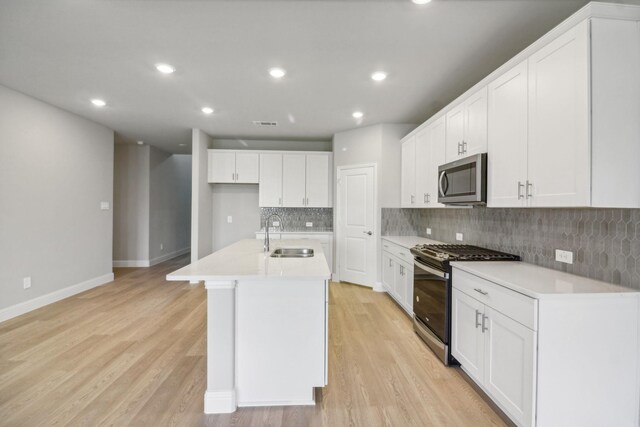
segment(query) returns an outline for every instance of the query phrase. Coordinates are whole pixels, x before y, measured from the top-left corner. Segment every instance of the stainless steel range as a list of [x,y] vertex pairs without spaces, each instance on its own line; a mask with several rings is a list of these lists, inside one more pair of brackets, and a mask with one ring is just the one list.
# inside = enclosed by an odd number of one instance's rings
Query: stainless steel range
[[439,357],[447,365],[459,363],[451,356],[449,346],[451,334],[451,296],[452,276],[451,261],[520,261],[518,256],[469,245],[450,245],[418,245],[412,248],[411,252],[414,256],[414,299],[413,303],[414,319],[414,330]]

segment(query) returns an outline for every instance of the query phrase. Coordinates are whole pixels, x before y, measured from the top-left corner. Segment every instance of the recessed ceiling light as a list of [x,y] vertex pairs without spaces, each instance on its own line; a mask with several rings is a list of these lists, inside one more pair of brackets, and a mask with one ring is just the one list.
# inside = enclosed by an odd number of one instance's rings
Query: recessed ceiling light
[[141,140],[138,140],[137,143],[138,145],[142,145],[145,143]]
[[412,1],[414,4],[423,5],[428,3],[432,1],[430,0],[412,0]]
[[164,74],[171,74],[175,72],[175,68],[172,66],[168,64],[160,63],[162,64],[156,64],[156,69],[160,72]]
[[376,71],[378,72],[374,72],[371,76],[372,79],[376,81],[382,81],[386,79],[387,75],[386,73],[381,71]]
[[203,113],[208,115],[213,113],[214,111],[214,109],[209,107],[203,107],[201,110]]
[[279,79],[285,76],[286,75],[286,71],[284,69],[280,68],[272,68],[269,70],[269,74],[273,77]]
[[92,99],[91,102],[94,106],[99,107],[103,107],[107,104],[106,103],[104,100],[100,99]]
[[352,114],[353,118],[359,119],[363,117],[364,116],[363,112],[357,111]]

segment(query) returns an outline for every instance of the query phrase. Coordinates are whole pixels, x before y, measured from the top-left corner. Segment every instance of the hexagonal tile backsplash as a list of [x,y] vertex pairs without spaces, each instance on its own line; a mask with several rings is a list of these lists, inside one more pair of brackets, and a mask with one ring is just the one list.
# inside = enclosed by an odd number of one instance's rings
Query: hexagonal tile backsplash
[[[464,234],[464,243],[476,245],[519,255],[526,262],[633,288],[640,289],[640,209],[504,209],[477,207],[471,209],[382,209],[382,235],[417,235],[426,237],[426,226],[432,229],[431,239],[455,244],[455,232]],[[574,252],[574,263],[570,265],[555,261],[555,248]]]

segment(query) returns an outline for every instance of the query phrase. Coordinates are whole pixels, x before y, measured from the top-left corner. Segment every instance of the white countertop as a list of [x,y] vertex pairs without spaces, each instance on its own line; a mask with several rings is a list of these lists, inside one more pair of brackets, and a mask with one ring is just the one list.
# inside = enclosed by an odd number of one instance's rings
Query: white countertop
[[270,252],[277,248],[283,247],[312,248],[315,256],[307,258],[273,258],[263,251],[263,241],[256,239],[246,239],[237,242],[174,272],[166,276],[168,281],[216,281],[248,279],[252,280],[293,279],[326,280],[330,279],[331,275],[320,241],[312,240],[271,240]]
[[415,236],[382,236],[381,239],[382,239],[409,249],[419,244],[444,244],[441,242],[421,237]]
[[[640,291],[629,288],[600,281],[517,261],[487,261],[483,262],[451,262],[452,266],[472,274],[536,299],[574,295],[592,295],[605,293],[622,294],[636,294]],[[452,278],[455,284],[455,272]]]

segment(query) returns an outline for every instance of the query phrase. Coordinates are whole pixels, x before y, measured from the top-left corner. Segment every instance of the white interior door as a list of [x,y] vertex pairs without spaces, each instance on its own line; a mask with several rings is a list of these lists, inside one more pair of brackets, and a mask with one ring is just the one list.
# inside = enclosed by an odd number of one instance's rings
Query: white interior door
[[376,279],[376,245],[377,237],[375,233],[376,205],[375,170],[374,166],[340,169],[338,181],[339,200],[338,219],[339,235],[338,239],[339,259],[339,280],[373,287]]

